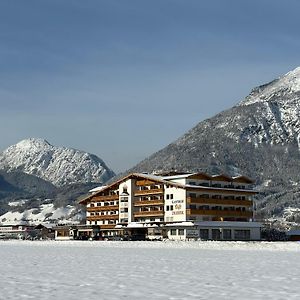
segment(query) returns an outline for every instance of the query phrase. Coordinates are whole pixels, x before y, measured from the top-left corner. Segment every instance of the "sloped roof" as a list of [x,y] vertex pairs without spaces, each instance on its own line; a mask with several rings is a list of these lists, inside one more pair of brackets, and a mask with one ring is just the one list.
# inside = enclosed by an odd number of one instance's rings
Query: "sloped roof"
[[138,173],[132,173],[128,175],[111,184],[106,186],[105,188],[100,190],[100,191],[94,193],[83,199],[78,202],[82,204],[84,203],[91,198],[106,190],[108,190],[115,186],[117,186],[122,182],[128,180],[129,178],[140,179],[146,179],[162,183],[174,186],[175,187],[184,188],[185,186],[181,184],[175,182],[164,180],[165,179],[161,176],[154,175],[150,174]]
[[180,188],[194,188],[211,189],[211,187],[207,187],[195,186],[187,184],[187,185],[182,184],[172,181],[172,179],[181,178],[195,178],[199,176],[208,180],[222,181],[233,182],[237,182],[254,183],[251,179],[245,176],[231,177],[223,174],[219,175],[213,175],[211,176],[205,173],[199,172],[201,173],[192,173],[179,175],[167,176],[160,176],[151,174],[139,173],[133,173],[129,174],[110,184],[102,187],[97,192],[96,188],[94,193],[79,201],[78,203],[83,204],[88,200],[95,196],[99,195],[102,192],[110,189],[131,178],[134,179],[145,179],[169,185]]

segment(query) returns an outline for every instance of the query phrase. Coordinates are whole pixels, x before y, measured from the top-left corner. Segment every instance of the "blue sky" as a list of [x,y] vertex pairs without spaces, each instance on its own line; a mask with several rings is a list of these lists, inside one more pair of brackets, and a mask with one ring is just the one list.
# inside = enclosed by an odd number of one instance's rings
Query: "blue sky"
[[212,0],[208,1],[192,0],[67,0],[7,0],[0,3],[0,151],[27,137],[43,137],[54,145],[71,147],[97,154],[116,172],[123,171],[176,139],[199,122],[225,109],[232,107],[248,94],[253,87],[267,82],[299,66],[300,36],[300,1],[254,0],[250,1],[230,0]]

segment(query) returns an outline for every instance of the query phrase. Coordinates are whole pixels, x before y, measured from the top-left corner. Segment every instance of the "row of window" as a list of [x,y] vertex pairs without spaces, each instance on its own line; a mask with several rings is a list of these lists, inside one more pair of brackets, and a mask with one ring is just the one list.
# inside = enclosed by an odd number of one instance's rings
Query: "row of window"
[[112,201],[108,202],[100,202],[92,203],[91,202],[90,207],[93,207],[98,206],[96,207],[105,206],[111,206],[118,205],[118,201]]
[[225,188],[238,189],[244,189],[247,187],[244,185],[238,185],[228,184],[214,183],[204,182],[196,183],[195,181],[192,181],[188,182],[188,184],[193,185],[209,187]]
[[189,193],[188,197],[194,198],[215,199],[235,200],[246,200],[246,197],[244,196],[236,196],[230,195],[226,196],[218,195],[202,194],[198,195],[195,193]]
[[90,212],[90,216],[97,216],[102,215],[100,216],[111,215],[117,215],[118,213],[118,211],[105,211],[101,212]]
[[152,185],[150,186],[141,186],[140,185],[139,190],[148,190],[157,189],[161,189],[164,187],[161,185]]
[[242,207],[226,206],[218,206],[200,205],[190,204],[189,207],[190,209],[205,210],[212,210],[235,211],[247,211],[246,207]]
[[140,196],[140,201],[156,200],[163,200],[163,196],[142,196],[141,198]]
[[185,230],[183,229],[171,229],[170,231],[170,235],[175,236],[176,235],[183,236],[185,234]]
[[[249,240],[250,238],[250,230],[244,230],[238,229],[234,230],[230,229],[212,229],[211,232],[211,239],[214,240],[221,240],[221,239],[225,240],[229,240],[233,239],[238,240]],[[209,239],[209,229],[200,229],[200,238],[205,240]]]
[[[231,239],[240,240],[250,240],[250,230],[246,229],[247,230],[238,229],[234,230],[230,229],[211,229],[211,239],[214,240],[233,240]],[[171,229],[170,231],[170,235],[173,236],[183,236],[185,233],[185,229]],[[209,239],[209,229],[200,229],[199,235],[200,239],[207,240]]]
[[[117,224],[115,220],[100,220],[98,221],[94,221],[94,224],[97,225],[113,225]],[[91,224],[89,225],[93,224],[93,221],[88,222]]]
[[138,222],[164,222],[164,219],[162,218],[137,218],[133,221]]
[[174,207],[173,205],[167,205],[166,207],[166,211],[173,211]]

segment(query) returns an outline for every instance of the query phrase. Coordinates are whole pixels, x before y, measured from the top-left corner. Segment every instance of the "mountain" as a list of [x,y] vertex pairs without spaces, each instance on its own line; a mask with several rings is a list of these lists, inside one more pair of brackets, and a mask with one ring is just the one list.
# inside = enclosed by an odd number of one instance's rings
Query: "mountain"
[[0,154],[0,223],[11,224],[26,221],[33,223],[46,222],[79,222],[82,217],[82,207],[76,204],[77,199],[93,187],[105,182],[115,175],[113,171],[109,169],[101,159],[94,155],[77,150],[63,147],[55,147],[45,140],[31,138],[20,142],[8,148]]
[[163,149],[155,153],[132,168],[129,172],[157,172],[174,170],[183,171],[204,171],[210,173],[226,173],[230,175],[244,174],[255,179],[260,192],[257,204],[260,212],[268,216],[282,214],[286,207],[300,207],[300,201],[298,197],[300,193],[300,118],[300,67],[269,83],[253,89],[249,95],[238,104],[230,109],[222,112],[211,118],[201,122],[184,135]]
[[103,161],[95,155],[78,150],[62,147],[55,147],[45,140],[43,139],[29,138],[9,147],[0,154],[0,168],[7,172],[18,171],[35,176],[50,182],[57,187],[68,184],[79,183],[86,183],[90,182],[103,183],[115,175],[113,171],[109,169]]

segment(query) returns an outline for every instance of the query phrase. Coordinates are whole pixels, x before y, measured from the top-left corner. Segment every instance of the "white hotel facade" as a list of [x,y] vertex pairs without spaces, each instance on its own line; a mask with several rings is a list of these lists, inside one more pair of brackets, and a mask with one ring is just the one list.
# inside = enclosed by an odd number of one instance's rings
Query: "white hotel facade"
[[159,176],[140,173],[133,173],[109,185],[92,190],[92,194],[79,202],[86,206],[86,225],[95,225],[99,226],[100,237],[128,236],[134,239],[145,239],[166,238],[174,240],[196,239],[211,240],[259,240],[261,224],[254,221],[254,214],[253,197],[257,192],[253,190],[253,181],[245,176],[231,177],[224,175],[217,175],[211,176],[205,173],[181,174],[176,174],[165,176]]

